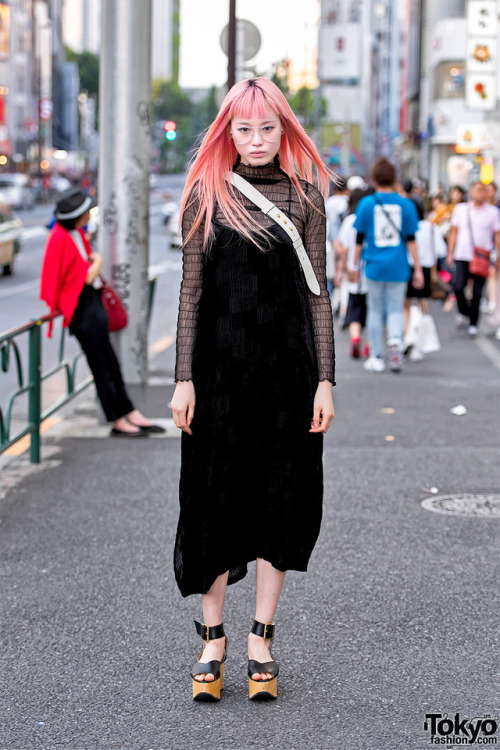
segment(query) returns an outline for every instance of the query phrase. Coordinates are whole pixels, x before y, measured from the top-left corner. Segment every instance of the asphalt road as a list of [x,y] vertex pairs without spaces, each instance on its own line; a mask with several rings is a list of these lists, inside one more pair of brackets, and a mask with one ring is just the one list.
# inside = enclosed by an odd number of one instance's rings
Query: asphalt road
[[[0,547],[2,618],[0,661],[0,750],[423,750],[434,746],[424,725],[427,713],[477,720],[499,715],[498,649],[499,645],[498,602],[500,519],[487,515],[487,503],[481,515],[467,516],[429,511],[421,501],[466,493],[482,495],[499,492],[499,345],[484,339],[470,341],[434,303],[443,349],[397,374],[365,374],[359,362],[349,361],[347,335],[338,332],[338,385],[334,391],[337,415],[325,442],[325,493],[322,531],[307,574],[288,572],[278,610],[274,653],[280,665],[279,698],[275,703],[253,705],[248,700],[244,642],[253,618],[254,571],[228,591],[224,622],[230,643],[221,704],[193,704],[188,670],[200,647],[192,620],[200,617],[199,597],[180,598],[171,563],[177,518],[179,438],[123,442],[95,436],[88,426],[96,420],[91,403],[44,436],[42,468],[34,470],[20,460],[4,466],[0,478]],[[157,384],[149,388],[149,414],[168,418],[174,348],[168,347],[153,360]],[[265,534],[265,510],[256,498],[252,527]],[[467,408],[463,417],[449,411],[460,403]]]

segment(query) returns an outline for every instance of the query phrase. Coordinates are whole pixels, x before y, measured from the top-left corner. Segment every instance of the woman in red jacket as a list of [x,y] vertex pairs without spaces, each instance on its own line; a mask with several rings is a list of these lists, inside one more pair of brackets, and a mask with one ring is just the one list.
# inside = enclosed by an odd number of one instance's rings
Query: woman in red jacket
[[[155,425],[143,416],[133,405],[126,391],[118,360],[110,342],[107,314],[102,303],[99,276],[103,262],[102,256],[93,252],[82,229],[88,222],[91,200],[78,188],[72,188],[64,193],[56,205],[55,217],[56,222],[49,236],[44,255],[41,277],[41,299],[47,303],[51,312],[58,311],[63,314],[63,327],[69,327],[70,332],[79,341],[93,375],[98,396],[107,420],[112,423],[111,436],[143,437],[153,432],[165,432],[162,427]],[[48,335],[53,334],[50,326]]]

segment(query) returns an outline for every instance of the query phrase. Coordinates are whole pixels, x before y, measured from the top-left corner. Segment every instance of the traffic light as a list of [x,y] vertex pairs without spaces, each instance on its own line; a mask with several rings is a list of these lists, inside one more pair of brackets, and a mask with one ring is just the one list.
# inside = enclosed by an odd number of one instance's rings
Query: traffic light
[[168,141],[172,141],[176,139],[177,135],[176,130],[177,126],[174,121],[168,121],[164,123],[165,137]]

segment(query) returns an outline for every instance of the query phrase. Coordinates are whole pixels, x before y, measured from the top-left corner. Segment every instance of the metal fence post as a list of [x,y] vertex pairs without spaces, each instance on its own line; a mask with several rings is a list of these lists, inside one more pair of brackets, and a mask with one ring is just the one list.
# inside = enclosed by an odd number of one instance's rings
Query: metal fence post
[[29,389],[28,406],[29,411],[28,416],[29,422],[31,426],[30,459],[32,463],[40,463],[40,434],[41,412],[41,322],[39,319],[29,331],[29,381],[30,385]]

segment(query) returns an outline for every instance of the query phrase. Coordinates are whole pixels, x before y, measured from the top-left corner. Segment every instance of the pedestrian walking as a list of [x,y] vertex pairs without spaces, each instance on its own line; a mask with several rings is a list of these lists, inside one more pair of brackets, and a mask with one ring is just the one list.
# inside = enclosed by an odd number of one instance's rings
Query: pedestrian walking
[[[144,437],[153,432],[165,432],[164,428],[154,424],[135,408],[126,390],[117,357],[110,343],[108,318],[101,299],[101,284],[99,276],[103,262],[102,256],[93,251],[82,229],[89,221],[91,200],[79,187],[68,189],[58,200],[55,210],[55,222],[47,241],[42,265],[40,295],[52,312],[60,311],[63,315],[63,327],[69,327],[70,332],[79,341],[93,375],[98,397],[107,420],[112,423],[111,436],[133,438]],[[49,326],[48,336],[52,336],[52,321]]]
[[[349,294],[345,322],[349,326],[350,342],[350,356],[355,359],[359,359],[362,354],[362,333],[366,323],[367,308],[366,299],[366,281],[363,265],[361,262],[359,282],[348,282],[348,290]],[[342,263],[342,269],[348,272],[355,270],[354,261],[357,234],[354,228],[355,217],[355,210],[360,200],[365,194],[364,190],[357,188],[351,192],[348,205],[348,214],[342,223],[337,237],[334,244],[336,256],[340,258]],[[366,341],[365,349],[366,356],[368,356],[369,346]]]
[[347,210],[350,192],[345,179],[339,177],[333,186],[333,191],[326,200],[325,209],[327,220],[327,282],[329,291],[332,297],[333,310],[344,324],[347,304],[347,291],[344,281],[344,275],[342,269],[342,260],[335,252],[335,241],[337,237],[343,220],[347,214]]
[[[487,293],[486,308],[485,312],[490,316],[494,315],[496,310],[500,279],[497,267],[498,263],[491,262],[487,282]],[[487,184],[486,183],[487,199],[488,203],[500,209],[500,204],[498,200],[498,185],[493,181]]]
[[[407,311],[413,299],[419,300],[419,304],[422,310],[423,314],[428,314],[429,310],[428,302],[432,293],[432,271],[437,265],[440,259],[446,258],[447,252],[447,245],[436,224],[432,224],[429,220],[425,219],[419,221],[417,231],[415,237],[418,255],[424,279],[424,284],[419,288],[414,286],[412,276],[407,285],[405,307]],[[410,265],[413,266],[413,260],[410,255],[409,260]]]
[[414,202],[401,196],[395,190],[396,174],[393,164],[385,158],[380,158],[374,164],[371,174],[376,189],[374,194],[362,198],[357,207],[354,227],[357,233],[354,268],[349,274],[351,282],[358,282],[360,277],[359,264],[362,255],[365,265],[368,300],[368,331],[372,353],[363,365],[366,370],[372,372],[381,372],[385,369],[383,335],[385,321],[387,326],[387,341],[391,371],[398,372],[402,369],[403,351],[403,306],[407,285],[411,272],[407,257],[409,252],[414,262],[413,285],[417,289],[422,287],[424,282],[415,239],[418,228],[418,217]]
[[[477,181],[469,191],[470,200],[466,203],[460,203],[455,206],[452,216],[452,226],[449,233],[447,262],[450,266],[454,262],[455,266],[454,289],[458,308],[457,327],[461,328],[468,327],[469,336],[477,336],[482,293],[490,268],[491,253],[495,246],[498,254],[500,247],[500,210],[487,202],[487,190],[485,185]],[[472,284],[472,296],[470,300],[466,297],[465,290],[470,280]]]
[[[420,361],[424,356],[424,349],[426,349],[425,333],[431,325],[433,337],[437,336],[434,323],[430,318],[429,307],[429,302],[432,292],[432,272],[437,273],[436,267],[439,260],[446,257],[447,251],[446,243],[440,232],[439,227],[428,220],[419,220],[418,229],[415,236],[420,264],[422,268],[424,282],[422,287],[416,288],[413,283],[413,276],[409,279],[404,306],[405,328],[405,354],[409,354],[411,361]],[[419,334],[416,341],[411,341],[411,345],[407,346],[408,329],[412,305],[418,307],[420,312]],[[411,267],[413,264],[413,260],[410,255],[409,260]]]
[[[175,423],[183,430],[180,483],[180,511],[174,554],[175,576],[182,595],[201,594],[204,624],[196,623],[204,648],[191,670],[195,700],[219,700],[228,643],[222,626],[226,587],[245,577],[248,563],[256,559],[256,593],[255,618],[248,639],[249,698],[276,697],[278,666],[271,654],[275,613],[287,569],[305,571],[320,530],[323,491],[322,468],[323,437],[333,420],[334,350],[332,314],[325,273],[326,223],[324,201],[331,175],[279,89],[267,79],[259,78],[239,82],[229,91],[190,168],[181,205],[183,233],[183,270],[177,334],[176,387],[172,402]],[[310,183],[313,165],[317,173],[322,192]],[[255,513],[263,522],[256,527]]]
[[421,196],[418,192],[414,191],[414,182],[410,179],[405,179],[401,186],[402,188],[400,194],[409,199],[414,203],[417,211],[418,219],[423,221],[424,217],[424,210],[423,201]]

